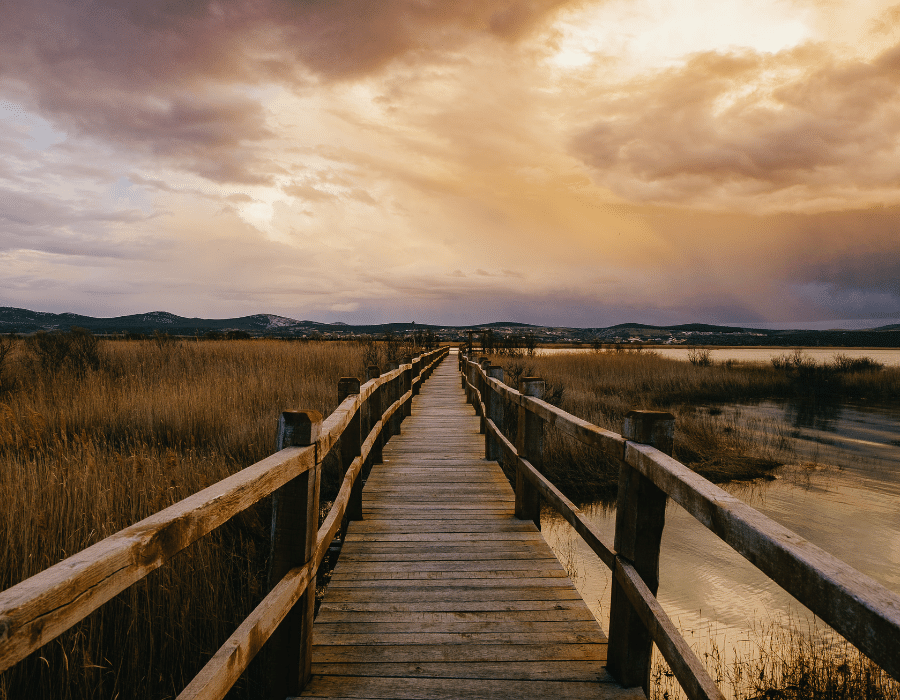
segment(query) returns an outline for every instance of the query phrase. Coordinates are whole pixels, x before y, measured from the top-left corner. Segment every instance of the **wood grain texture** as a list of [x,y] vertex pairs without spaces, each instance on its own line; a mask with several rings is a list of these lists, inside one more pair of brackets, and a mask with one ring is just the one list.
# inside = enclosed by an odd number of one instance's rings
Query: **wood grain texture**
[[805,605],[895,678],[900,679],[900,596],[757,511],[656,449],[629,442],[625,460],[658,486],[708,528]]
[[497,462],[484,460],[484,439],[479,432],[480,421],[458,387],[455,362],[440,366],[414,399],[412,414],[403,421],[403,434],[392,438],[382,450],[383,463],[374,466],[363,492],[363,520],[351,524],[314,628],[313,677],[303,697],[527,697],[560,691],[560,697],[634,697],[633,691],[622,691],[605,672],[606,647],[603,632],[533,523],[514,518],[515,497]]
[[315,465],[316,447],[292,447],[281,451],[196,494],[121,531],[1,593],[0,598],[0,670],[6,669],[57,636],[119,593],[157,568],[187,546]]
[[[4,670],[53,639],[116,595],[160,566],[184,548],[239,513],[315,467],[339,437],[341,431],[357,414],[366,398],[398,374],[384,375],[365,383],[356,397],[349,397],[326,422],[315,444],[307,447],[289,447],[109,537],[7,590],[0,593],[0,671]],[[427,373],[446,355],[448,349],[442,348],[425,355],[422,366]],[[363,448],[366,456],[380,431],[380,421],[370,434]]]

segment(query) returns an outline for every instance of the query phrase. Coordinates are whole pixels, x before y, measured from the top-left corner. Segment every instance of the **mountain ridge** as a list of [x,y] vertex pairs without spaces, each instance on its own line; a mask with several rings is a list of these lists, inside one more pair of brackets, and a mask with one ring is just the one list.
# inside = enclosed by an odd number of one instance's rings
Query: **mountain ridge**
[[656,325],[628,322],[605,327],[584,328],[545,326],[509,321],[501,321],[465,326],[397,322],[376,324],[323,323],[264,313],[221,319],[186,317],[159,310],[106,318],[100,318],[71,313],[58,314],[11,307],[0,307],[0,333],[30,334],[40,331],[68,330],[73,327],[81,327],[98,334],[146,335],[161,332],[182,336],[237,332],[266,337],[335,337],[365,335],[403,334],[432,331],[442,340],[464,339],[468,331],[476,332],[490,331],[501,337],[532,332],[540,342],[620,343],[624,342],[677,343],[716,345],[814,345],[900,347],[900,323],[861,331],[839,330],[820,331],[808,330],[777,330],[699,323]]

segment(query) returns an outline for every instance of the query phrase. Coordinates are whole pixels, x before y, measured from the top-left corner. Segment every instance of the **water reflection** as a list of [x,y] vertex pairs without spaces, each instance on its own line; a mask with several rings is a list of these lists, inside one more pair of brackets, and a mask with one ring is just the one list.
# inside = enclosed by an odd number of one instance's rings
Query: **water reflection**
[[836,433],[838,423],[841,418],[841,406],[837,403],[808,398],[796,399],[786,402],[784,412],[785,422],[796,428],[809,428]]
[[[794,402],[766,402],[741,408],[742,420],[779,418],[791,426],[797,463],[780,468],[776,481],[727,485],[726,490],[778,522],[892,590],[900,593],[900,432],[900,408]],[[660,602],[691,643],[703,646],[714,642],[725,657],[749,653],[749,629],[810,617],[811,613],[678,506],[670,502],[667,509],[660,564]],[[577,586],[603,626],[608,628],[610,573],[565,523],[548,512],[542,515],[544,534],[569,569],[574,572]],[[607,504],[588,504],[584,510],[609,544],[613,541],[615,510]]]

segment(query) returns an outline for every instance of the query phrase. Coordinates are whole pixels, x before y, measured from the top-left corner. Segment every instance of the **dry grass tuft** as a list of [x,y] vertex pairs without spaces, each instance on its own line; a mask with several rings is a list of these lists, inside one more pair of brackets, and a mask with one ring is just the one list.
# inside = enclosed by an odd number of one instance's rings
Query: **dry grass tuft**
[[[743,421],[738,411],[698,408],[707,403],[768,398],[788,384],[773,368],[751,365],[699,365],[667,359],[651,352],[583,352],[520,358],[493,357],[491,361],[504,368],[505,381],[514,387],[522,376],[541,376],[547,384],[546,400],[579,417],[615,432],[621,432],[624,416],[632,409],[668,410],[676,416],[675,457],[705,477],[717,482],[764,477],[790,457],[790,446],[785,427],[772,423]],[[544,474],[575,501],[614,499],[620,467],[558,431],[548,428],[545,432]],[[760,372],[772,381],[759,381]],[[507,421],[510,431],[514,431],[513,421]]]
[[[786,626],[776,624],[756,625],[749,633],[750,646],[744,651],[734,653],[732,661],[726,662],[716,642],[705,640],[707,651],[700,657],[711,676],[726,696],[738,700],[900,700],[900,684],[851,645],[820,623],[791,619]],[[680,700],[685,697],[666,662],[656,653],[651,681],[651,700]]]
[[[0,524],[0,589],[6,589],[70,555],[272,453],[278,412],[291,408],[313,408],[327,415],[337,406],[336,383],[341,376],[363,376],[363,348],[356,343],[259,341],[197,342],[166,339],[162,341],[99,341],[93,349],[97,360],[42,362],[41,351],[18,340],[6,358],[0,408],[0,496],[4,511]],[[167,698],[177,695],[264,594],[268,536],[267,504],[259,505],[188,548],[171,562],[111,601],[68,632],[0,676],[0,699]],[[251,676],[232,697],[258,697],[260,689]],[[93,341],[80,339],[89,352]]]

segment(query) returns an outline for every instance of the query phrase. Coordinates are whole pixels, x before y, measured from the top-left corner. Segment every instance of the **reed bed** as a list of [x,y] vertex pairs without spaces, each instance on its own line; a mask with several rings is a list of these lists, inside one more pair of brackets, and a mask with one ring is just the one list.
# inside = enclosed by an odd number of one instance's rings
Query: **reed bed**
[[[662,357],[651,352],[588,352],[526,357],[492,356],[492,362],[504,368],[504,381],[514,387],[522,376],[541,376],[546,382],[545,399],[578,417],[615,432],[621,432],[624,416],[632,409],[665,410],[676,415],[675,457],[707,478],[717,482],[765,477],[793,455],[787,427],[773,422],[743,420],[738,410],[721,410],[714,402],[763,399],[789,383],[776,377],[766,385],[757,379],[758,372],[768,373],[765,367],[738,365],[698,366]],[[615,498],[619,466],[558,431],[546,429],[543,472],[574,501],[607,500]],[[514,411],[507,410],[509,435],[514,435]]]
[[[855,648],[814,618],[805,622],[793,617],[784,623],[758,623],[751,628],[742,649],[734,649],[728,661],[714,639],[705,640],[703,645],[706,651],[699,657],[726,697],[737,700],[900,700],[900,684]],[[655,652],[651,680],[650,700],[682,700],[685,696],[665,661]]]
[[[269,340],[201,342],[159,338],[155,341],[89,341],[88,362],[71,353],[52,361],[24,341],[17,341],[4,362],[0,412],[0,543],[0,589],[5,589],[113,533],[273,453],[278,412],[292,408],[313,408],[327,415],[337,406],[337,380],[343,376],[364,376],[364,347],[356,343],[334,342],[305,343]],[[174,698],[264,595],[268,537],[268,504],[264,503],[229,522],[117,597],[75,627],[0,676],[0,700],[28,699]],[[259,697],[262,691],[261,673],[251,671],[231,697]]]

